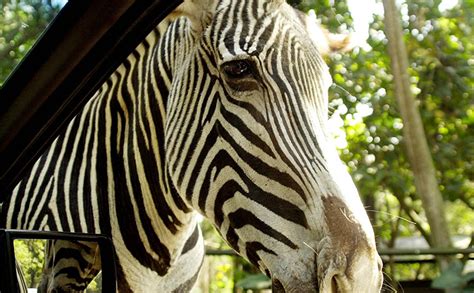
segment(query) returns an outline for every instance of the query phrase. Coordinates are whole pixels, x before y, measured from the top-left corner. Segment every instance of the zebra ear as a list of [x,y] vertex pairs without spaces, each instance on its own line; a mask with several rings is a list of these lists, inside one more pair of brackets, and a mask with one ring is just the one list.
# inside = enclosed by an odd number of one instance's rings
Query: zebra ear
[[355,42],[350,34],[335,34],[330,32],[319,23],[313,10],[309,10],[311,11],[306,15],[305,23],[306,21],[306,28],[311,38],[318,48],[322,55],[327,55],[333,52],[346,52],[352,50],[355,46]]
[[206,26],[210,24],[213,15],[217,4],[217,0],[185,0],[181,5],[176,8],[172,15],[175,17],[183,16],[188,18],[191,22],[192,29],[198,33],[202,31]]

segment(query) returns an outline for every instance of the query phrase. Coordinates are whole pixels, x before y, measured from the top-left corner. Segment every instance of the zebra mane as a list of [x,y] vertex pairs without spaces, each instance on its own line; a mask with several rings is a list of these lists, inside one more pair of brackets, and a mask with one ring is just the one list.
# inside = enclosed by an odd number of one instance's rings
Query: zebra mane
[[[188,17],[191,21],[193,30],[198,33],[202,31],[207,25],[209,25],[216,10],[216,7],[225,0],[186,0],[176,9],[175,9],[171,15],[176,18],[180,16]],[[284,0],[271,0],[268,4],[272,5],[276,8],[287,2]]]
[[174,10],[170,17],[176,18],[182,16],[189,18],[191,22],[193,31],[200,33],[204,27],[208,25],[211,21],[218,2],[214,0],[187,0],[182,3],[178,8]]

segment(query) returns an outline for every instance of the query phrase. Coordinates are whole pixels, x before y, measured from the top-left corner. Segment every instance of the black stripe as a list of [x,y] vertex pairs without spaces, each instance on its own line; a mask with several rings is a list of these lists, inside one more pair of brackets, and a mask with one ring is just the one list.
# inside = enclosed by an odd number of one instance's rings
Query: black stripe
[[[138,143],[138,149],[145,173],[144,175],[149,185],[154,205],[157,210],[160,217],[168,230],[175,234],[176,234],[178,230],[177,226],[182,226],[183,224],[178,219],[169,206],[163,196],[163,191],[159,188],[153,188],[160,186],[159,177],[160,176],[159,167],[164,168],[158,165],[152,149],[147,149],[144,136],[140,131],[136,131]],[[151,139],[151,134],[147,133],[144,135]],[[141,194],[141,190],[137,190],[135,194]],[[143,210],[145,207],[143,204]],[[155,232],[151,231],[149,232],[153,233]]]
[[201,269],[204,259],[205,258],[202,258],[200,263],[199,268],[195,274],[189,279],[187,280],[171,292],[175,293],[188,292],[193,288],[194,284],[195,284],[200,272],[200,267]]
[[258,242],[246,242],[245,246],[246,248],[246,255],[249,261],[253,264],[258,267],[260,267],[260,264],[258,263],[261,259],[258,254],[259,251],[263,251],[269,254],[277,255],[274,251],[264,246],[262,243]]
[[117,292],[124,293],[134,293],[131,288],[124,273],[123,267],[121,263],[119,258],[117,261],[117,286],[118,284]]
[[[278,182],[284,186],[295,191],[302,199],[306,201],[306,195],[297,182],[289,175],[269,165],[265,162],[251,153],[240,145],[225,128],[220,125],[220,122],[216,122],[216,128],[219,128],[219,133],[220,137],[229,143],[243,161],[250,165],[254,170],[263,176],[267,177],[276,182]],[[224,113],[223,116],[228,115]]]
[[[38,183],[41,171],[46,162],[47,156],[47,152],[39,158],[38,167],[34,174],[31,170],[30,174],[21,181],[17,194],[13,215],[19,215],[19,217],[12,216],[12,224],[10,228],[18,228],[27,229],[28,219],[26,218],[27,210],[35,206],[34,203],[38,203],[41,198],[48,181],[48,176],[46,175],[43,181],[40,186],[38,186]],[[32,183],[30,186],[29,197],[24,205],[24,210],[22,214],[19,213],[22,206],[21,202],[26,195],[26,187],[30,178]],[[33,191],[38,187],[39,187],[39,192],[35,195]],[[33,211],[31,211],[30,215],[37,210],[33,208]],[[33,194],[36,198],[31,198]],[[22,223],[21,227],[17,226]]]
[[285,236],[261,220],[256,217],[255,215],[248,211],[241,208],[240,207],[237,211],[230,213],[228,217],[231,225],[233,229],[239,229],[247,225],[251,225],[261,232],[271,237],[288,246],[292,249],[296,249],[299,247]]
[[197,224],[193,232],[184,245],[181,254],[183,255],[185,254],[193,248],[195,247],[198,242],[199,238],[200,231],[198,226]]

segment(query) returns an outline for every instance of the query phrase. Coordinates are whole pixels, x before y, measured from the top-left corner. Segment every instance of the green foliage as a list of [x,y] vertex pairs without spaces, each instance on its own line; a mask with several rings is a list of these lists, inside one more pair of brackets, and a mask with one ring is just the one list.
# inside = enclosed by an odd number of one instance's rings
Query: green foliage
[[315,11],[322,23],[333,31],[345,31],[352,26],[352,18],[347,5],[346,1],[315,0],[298,0],[296,1],[287,1],[292,5],[302,11],[307,11],[311,9],[315,10]]
[[42,268],[43,270],[45,241],[43,240],[32,240],[28,239],[26,240],[15,240],[14,243],[15,255],[22,269],[25,279],[26,283],[29,288],[36,288],[41,280]]
[[[413,92],[417,95],[425,129],[437,169],[441,190],[445,199],[472,209],[474,205],[473,163],[474,159],[474,139],[473,128],[474,98],[473,43],[472,19],[469,15],[473,9],[472,2],[460,2],[461,7],[442,12],[438,10],[436,1],[413,0],[402,4],[404,30],[410,62],[410,73]],[[421,203],[414,188],[411,169],[404,154],[402,132],[403,124],[394,98],[392,80],[381,16],[376,16],[370,26],[369,50],[358,48],[348,53],[337,53],[330,56],[329,63],[335,85],[331,89],[331,107],[335,109],[333,120],[343,131],[338,131],[342,159],[347,163],[370,213],[375,210],[400,216],[397,203],[387,206],[388,195],[393,195],[402,205],[401,213],[419,225],[415,227],[407,221],[402,221],[403,230],[412,234],[419,230],[425,236],[429,235],[429,228],[425,224]],[[371,215],[376,227],[382,225],[377,234],[390,236],[385,228],[393,219],[385,213]],[[465,221],[452,232],[465,231],[469,222]],[[325,22],[323,16],[323,23],[336,30],[331,22]]]
[[90,282],[85,291],[87,293],[101,293],[102,291],[102,272],[98,272],[100,273]]
[[[472,131],[474,124],[474,74],[473,65],[474,45],[471,41],[474,37],[473,26],[474,21],[464,11],[474,10],[474,4],[467,2],[462,2],[460,7],[447,12],[443,15],[436,9],[420,9],[424,3],[415,2],[408,6],[409,11],[418,11],[417,19],[408,23],[407,28],[412,32],[407,38],[408,50],[414,65],[412,75],[419,92],[420,106],[426,128],[426,132],[431,146],[437,169],[442,170],[439,175],[440,183],[445,199],[452,201],[460,199],[474,209],[474,189],[469,178],[474,178],[474,135]],[[429,34],[424,35],[422,30],[429,30]]]
[[[330,89],[330,108],[333,113],[331,119],[341,156],[352,174],[373,223],[378,242],[387,246],[393,246],[395,238],[402,236],[423,235],[429,242],[430,228],[426,221],[420,200],[414,187],[412,172],[404,152],[403,125],[394,95],[382,15],[375,15],[370,27],[368,43],[370,49],[356,48],[350,52],[330,54],[328,60],[334,84]],[[440,1],[412,0],[401,3],[401,8],[405,39],[408,51],[412,91],[416,96],[436,168],[441,191],[448,204],[449,225],[453,234],[469,234],[473,233],[474,183],[474,134],[473,130],[474,100],[474,46],[473,19],[474,1],[460,1],[458,7],[445,11],[437,10]],[[308,6],[323,14],[321,22],[334,32],[343,32],[347,27],[333,21],[335,15],[350,24],[350,15],[346,14],[345,1],[336,1],[335,11],[325,10],[327,0],[315,1],[302,1],[302,3],[314,3]],[[396,279],[423,278],[433,278],[438,272],[431,266],[397,265],[393,275]]]
[[41,34],[48,24],[58,12],[60,8],[59,4],[53,4],[52,1],[36,0],[28,0],[10,1],[2,0],[0,3],[0,84],[1,86],[12,70],[23,58],[34,43],[39,35]]

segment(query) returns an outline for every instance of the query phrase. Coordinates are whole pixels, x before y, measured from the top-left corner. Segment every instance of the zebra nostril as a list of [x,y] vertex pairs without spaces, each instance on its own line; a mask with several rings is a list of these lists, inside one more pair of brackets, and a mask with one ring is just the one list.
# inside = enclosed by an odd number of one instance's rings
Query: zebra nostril
[[336,275],[334,275],[331,280],[331,285],[330,285],[331,287],[330,292],[333,293],[337,293],[338,291],[337,280]]

